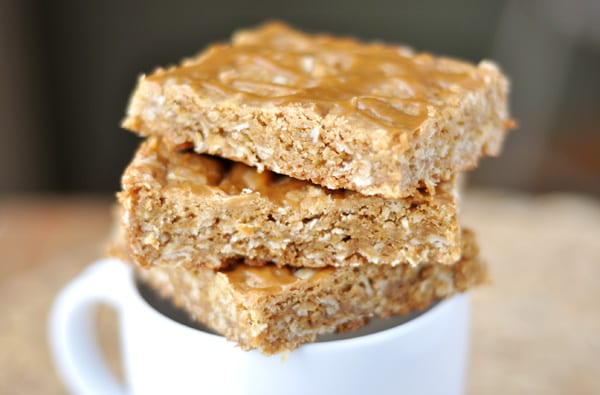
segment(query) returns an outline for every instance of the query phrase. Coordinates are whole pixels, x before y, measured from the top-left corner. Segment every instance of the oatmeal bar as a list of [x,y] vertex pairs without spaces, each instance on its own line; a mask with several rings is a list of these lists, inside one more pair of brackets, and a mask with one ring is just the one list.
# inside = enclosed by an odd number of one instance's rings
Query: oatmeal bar
[[386,199],[346,190],[332,190],[266,171],[261,173],[246,165],[190,152],[176,152],[168,150],[159,138],[151,137],[142,143],[132,162],[124,172],[119,200],[124,209],[122,220],[132,259],[141,266],[159,265],[218,268],[242,258],[250,264],[259,265],[272,262],[279,266],[286,265],[312,267],[335,266],[355,266],[361,264],[397,265],[406,262],[415,265],[425,262],[452,264],[460,258],[460,236],[453,182],[440,183],[434,196],[419,190],[412,198]]
[[294,349],[305,343],[313,341],[321,334],[355,329],[367,323],[370,318],[377,317],[384,318],[426,308],[436,300],[464,291],[485,279],[485,268],[478,257],[478,251],[472,232],[466,231],[463,236],[464,246],[462,259],[453,265],[426,264],[416,268],[406,264],[394,267],[387,265],[363,265],[358,267],[326,268],[317,269],[282,267],[271,265],[256,267],[239,263],[218,271],[207,269],[187,270],[183,268],[154,267],[146,269],[138,269],[138,275],[154,289],[188,312],[192,318],[238,343],[245,350],[257,348],[268,355]]
[[350,189],[364,194],[396,198],[412,195],[420,187],[432,188],[442,180],[449,180],[456,172],[474,168],[482,155],[498,155],[507,129],[512,126],[507,107],[508,81],[495,64],[487,60],[475,65],[452,59],[414,52],[410,48],[379,43],[366,43],[347,38],[305,34],[279,23],[271,23],[255,29],[237,32],[230,43],[213,45],[194,58],[183,61],[179,66],[158,69],[148,76],[142,76],[131,98],[123,126],[144,136],[162,135],[171,148],[193,147],[198,153],[209,153],[315,183],[333,189]]

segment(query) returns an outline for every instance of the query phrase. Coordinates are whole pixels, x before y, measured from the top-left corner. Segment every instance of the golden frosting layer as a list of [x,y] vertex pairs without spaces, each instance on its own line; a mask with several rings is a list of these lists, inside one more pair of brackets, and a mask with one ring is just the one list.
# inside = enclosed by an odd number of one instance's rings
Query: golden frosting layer
[[280,23],[270,23],[259,29],[237,33],[230,44],[216,44],[207,49],[201,57],[185,62],[183,66],[149,76],[149,80],[167,84],[171,81],[188,84],[216,100],[233,98],[240,103],[278,106],[291,103],[317,108],[320,112],[361,117],[363,121],[376,124],[380,128],[399,131],[414,130],[427,118],[429,112],[447,105],[446,99],[460,89],[475,88],[483,84],[481,76],[472,65],[451,59],[434,57],[428,54],[415,54],[410,48],[376,43],[363,43],[350,38],[342,39],[324,35],[309,35],[292,29]]

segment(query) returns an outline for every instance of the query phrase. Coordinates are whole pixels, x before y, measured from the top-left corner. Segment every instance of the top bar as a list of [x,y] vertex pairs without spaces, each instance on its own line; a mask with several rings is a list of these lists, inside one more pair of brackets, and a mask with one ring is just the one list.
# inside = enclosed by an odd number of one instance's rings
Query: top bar
[[364,43],[348,38],[306,34],[276,22],[234,34],[231,43],[213,45],[194,58],[183,61],[179,66],[157,70],[149,76],[141,76],[131,99],[123,126],[144,136],[161,135],[170,148],[191,148],[200,153],[208,153],[318,184],[333,189],[350,189],[364,194],[395,198],[410,196],[419,188],[426,187],[431,190],[441,181],[451,179],[456,172],[474,168],[481,156],[499,154],[506,130],[512,126],[507,107],[508,82],[494,63],[485,60],[476,66],[461,61],[414,52],[410,48],[379,43]]

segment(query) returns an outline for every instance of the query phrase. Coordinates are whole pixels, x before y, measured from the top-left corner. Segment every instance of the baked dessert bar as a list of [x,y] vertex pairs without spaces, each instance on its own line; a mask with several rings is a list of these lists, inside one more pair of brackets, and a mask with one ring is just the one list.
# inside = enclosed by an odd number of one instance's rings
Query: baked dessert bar
[[190,152],[169,151],[159,138],[151,137],[142,143],[122,178],[122,191],[117,195],[123,208],[122,222],[132,260],[143,267],[152,265],[219,268],[241,259],[252,265],[274,264],[310,267],[339,266],[355,266],[361,264],[396,265],[407,262],[414,266],[425,262],[452,264],[460,258],[460,237],[454,181],[439,184],[434,195],[418,190],[412,198],[386,199],[375,196],[365,196],[349,190],[331,190],[267,171],[261,173],[248,166]]
[[507,107],[508,82],[496,65],[486,60],[474,65],[453,59],[418,53],[407,47],[375,43],[366,43],[347,38],[306,34],[279,23],[270,23],[253,30],[239,31],[229,43],[213,45],[194,58],[185,60],[179,66],[158,69],[148,76],[141,76],[131,98],[123,126],[144,136],[161,135],[172,149],[188,148],[242,162],[261,170],[266,169],[334,189],[350,189],[364,194],[396,198],[414,195],[419,187],[432,188],[442,180],[449,180],[457,172],[474,168],[482,155],[498,155],[507,129],[512,126]]
[[393,267],[388,265],[363,265],[356,267],[328,268],[317,269],[282,267],[271,265],[257,267],[239,263],[218,271],[207,269],[187,270],[180,267],[176,268],[155,267],[137,270],[139,277],[156,291],[187,311],[192,318],[234,341],[244,350],[259,349],[266,355],[292,350],[304,343],[313,341],[321,334],[355,329],[365,324],[373,317],[388,317],[426,308],[435,301],[465,290],[483,281],[486,275],[485,268],[479,258],[473,234],[469,231],[463,231],[463,256],[455,265],[426,264],[415,268],[406,264]]

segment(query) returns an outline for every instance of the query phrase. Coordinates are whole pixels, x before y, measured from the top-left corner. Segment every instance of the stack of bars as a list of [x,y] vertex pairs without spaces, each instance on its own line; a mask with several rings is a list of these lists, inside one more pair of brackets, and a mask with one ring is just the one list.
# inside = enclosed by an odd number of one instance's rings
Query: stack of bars
[[508,82],[495,65],[487,61],[476,65],[415,52],[410,48],[302,33],[280,23],[271,23],[234,34],[231,43],[214,45],[178,65],[141,77],[130,101],[124,127],[146,137],[124,174],[118,199],[121,205],[122,251],[135,266],[139,279],[183,309],[194,319],[239,344],[244,350],[258,349],[267,354],[292,350],[324,333],[357,329],[375,317],[385,318],[427,308],[430,304],[481,283],[487,276],[472,231],[459,227],[457,173],[474,168],[482,155],[498,155],[506,130],[512,127],[507,108]]

